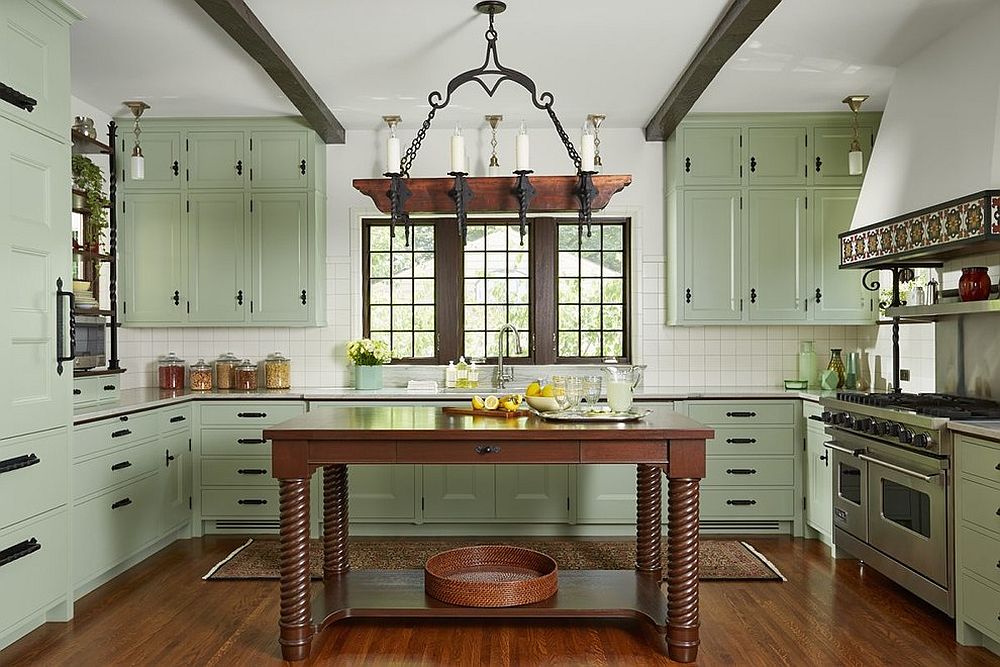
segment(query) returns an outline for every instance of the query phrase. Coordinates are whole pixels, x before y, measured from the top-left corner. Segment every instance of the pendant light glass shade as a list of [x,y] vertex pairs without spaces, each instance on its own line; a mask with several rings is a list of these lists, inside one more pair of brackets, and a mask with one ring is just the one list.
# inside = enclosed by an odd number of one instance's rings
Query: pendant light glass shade
[[849,152],[849,174],[853,176],[863,174],[863,154],[861,150],[853,150]]
[[133,180],[144,180],[144,157],[142,154],[140,147],[136,146],[130,159],[130,178]]

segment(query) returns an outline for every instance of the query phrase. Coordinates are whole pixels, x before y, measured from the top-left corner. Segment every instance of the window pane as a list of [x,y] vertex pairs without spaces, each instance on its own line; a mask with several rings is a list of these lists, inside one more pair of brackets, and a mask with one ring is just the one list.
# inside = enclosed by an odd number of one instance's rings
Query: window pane
[[413,257],[413,275],[416,277],[433,277],[434,273],[434,253],[415,253]]
[[601,356],[600,336],[600,332],[592,331],[585,331],[580,334],[581,342],[581,349],[580,356],[589,357]]
[[580,275],[587,276],[600,276],[602,272],[601,259],[601,252],[582,252],[580,262]]
[[370,257],[369,269],[370,277],[390,277],[391,272],[390,267],[390,256],[386,253],[372,253]]
[[578,333],[574,331],[560,331],[558,335],[558,350],[559,356],[568,357],[575,357],[579,356],[579,344]]
[[369,300],[371,304],[387,304],[391,303],[390,281],[385,279],[379,279],[375,280],[371,280],[369,288],[370,289]]
[[584,228],[583,235],[581,241],[581,248],[584,250],[599,250],[601,247],[601,232],[599,228],[592,228],[590,237],[587,236],[586,228]]
[[472,329],[479,330],[484,330],[486,327],[486,308],[483,306],[465,306],[465,328],[468,330]]
[[417,279],[413,281],[413,302],[419,304],[433,304],[435,300],[434,297],[434,283],[433,279]]
[[369,228],[370,237],[369,246],[370,251],[387,251],[390,247],[390,235],[389,228],[384,226],[373,226]]
[[434,331],[434,306],[416,306],[413,310],[413,329],[416,331]]
[[486,274],[489,276],[506,276],[508,267],[507,257],[506,253],[490,252],[486,254]]
[[486,227],[486,244],[485,246],[487,250],[507,250],[507,226],[502,226],[490,225]]
[[601,303],[602,299],[601,288],[601,282],[599,278],[580,279],[580,301],[583,303]]
[[564,224],[559,226],[558,238],[559,250],[579,250],[579,242],[577,228],[575,224]]
[[506,280],[502,279],[487,279],[486,284],[486,302],[494,304],[503,303],[507,303],[507,287]]
[[578,329],[580,324],[580,318],[579,307],[575,305],[560,305],[558,310],[559,312],[559,320],[558,324],[560,329]]
[[603,280],[603,301],[606,303],[623,303],[623,280],[620,278],[607,278]]
[[370,329],[373,331],[377,330],[382,331],[386,331],[391,329],[390,310],[390,306],[372,306],[370,309]]
[[508,275],[513,276],[528,276],[529,272],[529,257],[527,252],[519,251],[521,252],[511,252],[508,256]]
[[409,358],[413,357],[413,351],[412,334],[408,332],[394,332],[392,335],[392,342],[391,347],[393,355],[397,357]]
[[603,255],[603,276],[621,276],[623,272],[623,253],[619,252],[605,252]]
[[430,332],[418,332],[414,334],[414,358],[425,358],[435,356],[434,334]]
[[509,323],[515,326],[522,334],[528,330],[529,324],[529,310],[528,306],[510,306],[508,309],[508,319]]
[[392,274],[394,278],[405,277],[412,277],[412,254],[400,252],[392,252]]
[[486,327],[488,330],[497,331],[507,322],[507,307],[504,305],[491,305],[486,308],[487,317],[486,320]]
[[522,278],[508,280],[508,299],[511,304],[529,304],[529,299],[530,284],[528,279]]
[[558,261],[558,272],[559,276],[574,277],[580,275],[579,258],[578,254],[574,252],[559,252]]
[[486,271],[485,254],[477,252],[465,252],[465,277],[482,277],[486,275]]
[[412,303],[413,298],[412,291],[412,281],[408,279],[394,279],[392,282],[392,302],[395,304],[407,304]]
[[430,252],[434,251],[434,228],[430,225],[417,225],[412,231],[413,235],[411,241],[414,250]]
[[623,249],[623,234],[622,236],[623,229],[621,225],[602,225],[603,243],[603,248],[605,251],[612,250],[619,250]]
[[603,328],[606,330],[620,330],[624,328],[623,323],[623,307],[618,305],[608,305],[603,307]]
[[473,357],[486,357],[486,347],[485,343],[486,339],[485,333],[481,332],[474,332],[466,331],[464,338],[464,352],[466,356]]
[[392,328],[394,332],[402,330],[407,330],[412,331],[413,325],[413,311],[411,306],[406,305],[404,306],[392,306]]
[[580,328],[586,330],[601,330],[601,306],[595,305],[585,305],[580,307]]
[[579,281],[571,278],[560,278],[558,282],[558,300],[560,303],[575,302],[579,302]]
[[622,341],[622,334],[619,332],[605,332],[603,338],[603,356],[610,357],[617,357],[622,356],[623,352]]

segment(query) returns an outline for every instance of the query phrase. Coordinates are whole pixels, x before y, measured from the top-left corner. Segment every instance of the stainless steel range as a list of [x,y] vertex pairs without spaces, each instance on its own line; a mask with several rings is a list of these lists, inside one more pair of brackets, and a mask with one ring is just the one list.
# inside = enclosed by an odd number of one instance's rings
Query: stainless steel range
[[1000,419],[1000,404],[990,401],[938,394],[872,394],[841,391],[834,397],[820,399],[826,409],[821,418],[831,439],[826,445],[834,462],[834,542],[837,551],[862,560],[950,616],[954,616],[954,509],[951,473],[952,437],[946,426],[949,420]]

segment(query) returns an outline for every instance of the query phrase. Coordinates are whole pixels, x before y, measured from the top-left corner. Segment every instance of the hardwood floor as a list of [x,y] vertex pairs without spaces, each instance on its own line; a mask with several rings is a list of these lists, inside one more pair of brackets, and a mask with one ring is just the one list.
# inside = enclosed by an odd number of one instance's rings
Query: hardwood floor
[[[957,646],[951,620],[856,561],[832,561],[820,542],[779,537],[748,539],[780,568],[789,582],[701,582],[702,641],[698,665],[1000,665],[1000,659],[982,649]],[[77,602],[73,622],[47,624],[0,653],[0,665],[158,665],[265,665],[281,663],[277,640],[277,583],[273,581],[202,581],[199,577],[243,540],[228,536],[179,541]],[[315,640],[312,664],[347,665],[662,665],[670,662],[652,649],[642,625],[628,622],[468,622],[348,621],[336,624]]]

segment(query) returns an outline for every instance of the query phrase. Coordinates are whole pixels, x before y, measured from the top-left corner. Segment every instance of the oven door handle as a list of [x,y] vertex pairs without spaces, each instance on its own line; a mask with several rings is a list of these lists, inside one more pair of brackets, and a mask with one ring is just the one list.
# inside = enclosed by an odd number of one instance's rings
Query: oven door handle
[[827,449],[835,450],[836,451],[854,456],[861,456],[859,455],[866,450],[863,449],[850,449],[838,446],[828,442],[823,445]]
[[895,471],[926,482],[934,481],[934,478],[940,475],[940,473],[925,474],[913,471],[909,469],[863,454],[859,454],[857,458],[880,465]]

